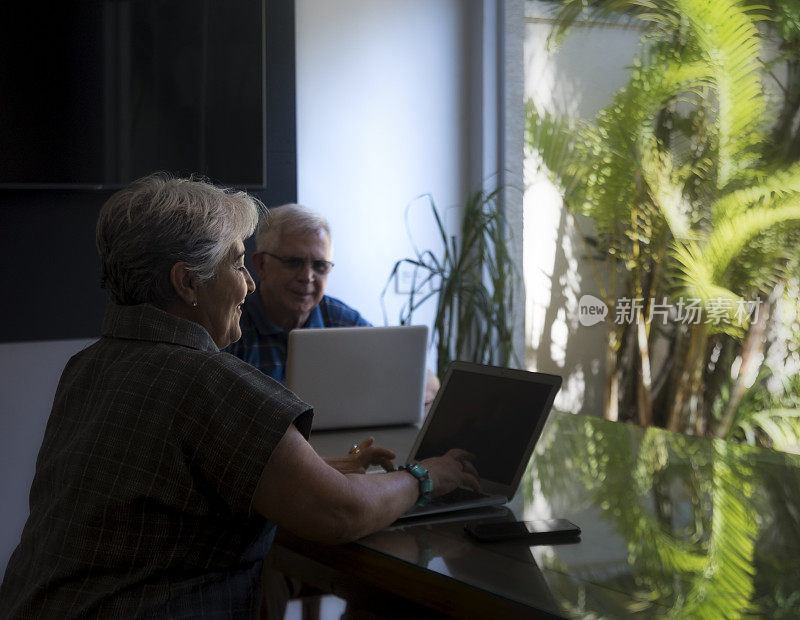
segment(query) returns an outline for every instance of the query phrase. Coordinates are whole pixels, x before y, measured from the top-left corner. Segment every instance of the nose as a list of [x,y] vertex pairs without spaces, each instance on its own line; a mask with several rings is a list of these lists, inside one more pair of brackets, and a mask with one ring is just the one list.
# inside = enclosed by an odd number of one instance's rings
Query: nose
[[296,275],[297,279],[303,282],[311,282],[316,278],[316,274],[312,268],[312,264],[310,260],[306,260],[302,267],[297,270]]
[[248,295],[254,292],[256,287],[254,281],[251,276],[248,269],[245,267],[245,278],[247,286],[247,293]]

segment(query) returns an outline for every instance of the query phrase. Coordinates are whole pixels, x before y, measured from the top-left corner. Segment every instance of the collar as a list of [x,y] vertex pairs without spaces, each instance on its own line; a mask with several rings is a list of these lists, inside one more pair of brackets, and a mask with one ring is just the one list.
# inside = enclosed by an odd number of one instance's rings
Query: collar
[[[253,324],[257,332],[263,336],[267,336],[286,332],[272,321],[268,315],[262,299],[257,289],[246,301],[246,305],[253,320]],[[320,306],[327,297],[323,296],[323,300],[316,306],[312,309],[307,320],[301,328],[320,328],[325,327]]]
[[150,304],[144,304],[124,306],[110,302],[107,307],[101,330],[102,336],[116,338],[168,343],[208,351],[215,351],[219,350],[208,332],[200,324],[180,318],[172,314],[159,309]]

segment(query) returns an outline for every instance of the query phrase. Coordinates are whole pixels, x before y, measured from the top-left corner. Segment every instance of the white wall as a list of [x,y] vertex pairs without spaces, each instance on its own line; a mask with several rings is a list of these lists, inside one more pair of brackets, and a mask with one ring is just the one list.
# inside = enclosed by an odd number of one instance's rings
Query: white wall
[[[470,138],[466,130],[471,99],[468,63],[470,12],[476,3],[459,0],[343,0],[334,2],[296,0],[298,200],[327,217],[333,229],[335,267],[329,279],[328,292],[359,309],[373,324],[383,324],[379,296],[396,260],[413,254],[404,223],[404,209],[416,196],[430,192],[440,208],[457,206],[469,184],[468,174]],[[419,249],[440,248],[426,204],[419,200],[410,211],[411,229]],[[390,324],[397,324],[401,298],[393,295],[388,300]],[[429,314],[420,316],[416,323],[426,322]]]
[[28,495],[35,468],[35,463],[62,369],[70,357],[90,344],[93,340],[65,340],[58,341],[0,344],[0,582],[11,553],[17,544],[28,513]]
[[[581,326],[577,318],[578,299],[585,294],[599,296],[596,277],[583,257],[586,252],[580,237],[575,231],[573,218],[564,209],[559,194],[546,177],[535,173],[535,162],[532,158],[525,162],[526,191],[524,198],[524,264],[527,295],[527,362],[529,368],[564,375],[565,381],[555,405],[559,409],[593,415],[602,415],[605,384],[604,344],[607,334],[604,323],[588,327]],[[525,96],[550,111],[591,120],[629,78],[628,66],[632,63],[641,32],[638,28],[620,25],[596,25],[590,28],[580,23],[575,26],[560,48],[548,51],[547,38],[551,28],[552,4],[528,0],[525,48]]]

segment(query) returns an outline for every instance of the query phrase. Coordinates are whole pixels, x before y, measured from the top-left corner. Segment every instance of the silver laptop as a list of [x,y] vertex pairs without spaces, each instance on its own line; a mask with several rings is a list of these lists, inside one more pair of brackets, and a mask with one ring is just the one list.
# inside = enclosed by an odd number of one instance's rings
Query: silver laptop
[[314,408],[313,430],[323,430],[418,423],[422,417],[426,368],[427,326],[401,326],[397,327],[349,327],[293,330],[289,333],[287,363],[287,387]]
[[404,518],[507,503],[516,492],[533,450],[541,434],[562,380],[560,376],[454,361],[450,366],[437,396],[411,450],[407,462],[442,455],[452,448],[463,448],[475,455],[475,463],[483,493],[477,493],[468,489],[457,489],[453,493],[435,498],[426,506],[416,506],[400,518]]

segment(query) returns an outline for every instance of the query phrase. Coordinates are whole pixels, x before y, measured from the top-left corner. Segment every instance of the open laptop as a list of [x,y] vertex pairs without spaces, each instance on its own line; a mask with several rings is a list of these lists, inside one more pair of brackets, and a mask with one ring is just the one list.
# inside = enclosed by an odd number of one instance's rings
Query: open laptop
[[426,326],[400,326],[396,327],[348,327],[292,330],[289,335],[287,362],[287,387],[314,408],[313,430],[323,430],[418,423],[421,418],[424,404],[425,366],[428,330]]
[[533,450],[541,434],[562,380],[560,376],[454,361],[449,367],[439,392],[419,433],[406,462],[417,461],[444,454],[451,448],[465,449],[475,455],[475,464],[483,492],[479,494],[467,489],[457,489],[453,493],[435,498],[426,506],[416,506],[404,514],[403,518],[507,503],[516,492]]

